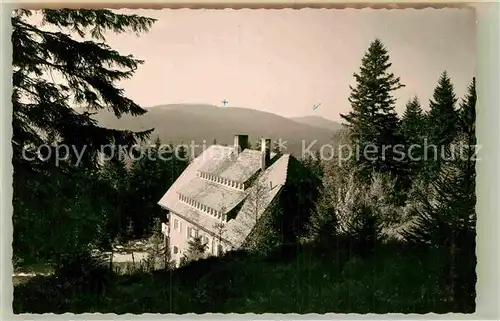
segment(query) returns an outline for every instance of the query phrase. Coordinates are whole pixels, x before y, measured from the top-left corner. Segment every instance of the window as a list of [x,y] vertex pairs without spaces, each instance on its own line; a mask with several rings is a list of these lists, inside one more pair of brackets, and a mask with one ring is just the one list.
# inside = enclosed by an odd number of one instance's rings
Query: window
[[196,229],[192,227],[188,227],[187,230],[187,236],[193,238],[197,236],[197,231]]
[[202,239],[202,243],[204,244],[208,244],[209,242],[209,240],[207,236],[203,236]]
[[177,219],[174,219],[174,229],[177,230],[178,230],[179,227],[179,223]]
[[218,243],[217,250],[217,255],[221,255],[223,253],[223,249],[221,245],[219,244]]
[[178,249],[175,245],[173,248],[173,253],[176,254],[178,253]]

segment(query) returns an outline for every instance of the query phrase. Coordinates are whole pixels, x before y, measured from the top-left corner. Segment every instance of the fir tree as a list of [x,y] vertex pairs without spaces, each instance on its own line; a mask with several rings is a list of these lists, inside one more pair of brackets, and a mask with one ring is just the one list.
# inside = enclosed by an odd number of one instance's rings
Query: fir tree
[[423,151],[425,133],[426,119],[417,96],[407,102],[406,108],[401,120],[400,131],[406,144],[405,150],[407,154],[410,167],[411,167],[411,174],[414,176],[418,174],[420,169],[425,161]]
[[459,120],[459,131],[466,137],[468,145],[476,145],[475,132],[475,120],[476,116],[475,105],[477,97],[476,98],[475,83],[475,78],[474,78],[469,86],[467,95],[462,101],[458,112]]
[[116,152],[113,152],[113,157],[104,163],[100,172],[103,181],[107,183],[108,188],[103,192],[107,197],[112,206],[113,210],[108,213],[105,224],[105,232],[103,235],[102,242],[109,243],[110,247],[117,237],[125,238],[127,225],[130,220],[128,211],[129,207],[129,173],[124,160],[125,154],[116,148]]
[[[11,16],[13,53],[12,58],[13,71],[12,116],[13,135],[12,139],[14,179],[13,214],[16,255],[28,257],[32,254],[32,244],[45,244],[37,250],[37,257],[54,263],[66,261],[72,254],[76,259],[78,251],[86,251],[93,246],[99,238],[98,234],[109,213],[109,202],[104,195],[109,188],[99,176],[96,162],[99,150],[106,145],[129,146],[148,135],[150,130],[137,133],[100,127],[92,117],[94,113],[104,109],[112,110],[117,117],[127,114],[140,115],[147,112],[124,95],[123,90],[116,86],[117,82],[131,77],[142,61],[130,55],[123,55],[107,45],[104,36],[106,32],[122,33],[127,32],[146,33],[153,23],[154,19],[133,15],[117,14],[109,10],[74,10],[66,9],[52,10],[47,9],[37,12],[38,19],[33,19],[34,12],[27,10],[15,10]],[[63,144],[79,152],[84,151],[80,166],[75,167],[76,159],[71,156],[57,164],[53,159],[43,162],[36,157],[36,147],[49,143],[57,146]],[[62,225],[63,229],[53,229],[54,221]],[[71,35],[76,33],[86,40],[78,40]]]
[[430,109],[427,116],[428,120],[427,133],[428,131],[428,142],[436,148],[429,147],[426,161],[427,167],[427,172],[430,177],[435,173],[439,171],[442,161],[449,153],[448,148],[457,135],[457,130],[458,116],[455,107],[457,100],[454,91],[453,85],[446,71],[444,71],[441,75],[433,94],[433,98],[430,102]]
[[[401,142],[398,132],[398,118],[395,109],[395,99],[392,95],[392,92],[404,86],[396,76],[387,70],[393,65],[389,62],[388,52],[380,40],[376,39],[371,45],[363,58],[359,74],[355,72],[354,76],[357,84],[355,88],[350,87],[351,93],[349,100],[353,109],[349,114],[340,116],[345,120],[347,127],[351,129],[352,145],[361,147],[357,160],[361,175],[365,179],[369,178],[372,172],[390,172],[397,175],[401,164],[395,160],[391,148],[384,153],[383,146],[394,146]],[[373,146],[368,151],[377,150],[367,157],[364,152],[366,146]]]
[[450,295],[454,301],[456,309],[464,307],[468,310],[474,310],[475,288],[475,241],[476,236],[475,227],[476,219],[475,206],[476,202],[475,187],[475,161],[474,157],[475,149],[475,105],[476,101],[475,84],[474,79],[466,97],[462,102],[459,115],[464,134],[456,138],[451,142],[461,144],[461,151],[453,150],[454,158],[443,162],[437,176],[432,181],[429,188],[421,191],[419,199],[420,205],[414,226],[405,232],[406,239],[411,242],[444,250],[447,254],[445,264],[446,285]]
[[425,116],[419,101],[418,97],[414,96],[406,105],[406,108],[401,120],[401,131],[404,136],[406,142],[413,143],[423,143],[423,136],[425,133]]
[[154,227],[153,223],[155,219],[161,219],[164,214],[163,210],[156,204],[159,200],[187,166],[186,153],[182,146],[176,149],[170,144],[167,149],[162,147],[161,141],[157,138],[154,143],[148,146],[143,146],[142,156],[134,161],[131,168],[131,202],[130,206],[135,229],[136,237],[140,237],[151,234]]
[[183,264],[181,265],[184,265],[190,262],[199,260],[200,259],[204,257],[207,248],[207,244],[203,243],[201,236],[197,236],[188,242],[188,250],[184,257]]
[[[131,31],[136,33],[147,32],[155,20],[135,15],[116,14],[109,10],[72,10],[68,9],[50,10],[46,9],[41,11],[42,22],[48,26],[56,27],[59,31],[46,31],[31,21],[32,11],[27,10],[15,10],[11,19],[12,27],[13,63],[13,92],[12,96],[13,110],[13,159],[15,170],[33,169],[34,162],[27,164],[20,151],[26,146],[39,146],[46,143],[47,134],[56,138],[58,143],[72,146],[79,151],[85,149],[86,160],[92,160],[102,146],[113,144],[130,146],[134,144],[138,138],[145,138],[151,131],[149,130],[137,133],[100,127],[92,117],[94,112],[104,109],[112,110],[118,118],[124,114],[139,115],[147,112],[124,95],[122,89],[116,87],[115,83],[131,77],[139,65],[144,62],[129,55],[122,55],[105,44],[104,33],[108,31],[119,33]],[[75,32],[91,40],[79,41],[70,36]],[[46,75],[57,74],[62,77],[62,81],[56,81]]]

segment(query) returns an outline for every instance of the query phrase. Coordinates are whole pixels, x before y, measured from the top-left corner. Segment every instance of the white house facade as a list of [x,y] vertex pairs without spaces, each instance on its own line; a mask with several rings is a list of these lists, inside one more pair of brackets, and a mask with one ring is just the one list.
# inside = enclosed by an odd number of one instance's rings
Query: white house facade
[[222,252],[237,249],[243,244],[261,216],[268,208],[286,182],[288,166],[290,155],[275,156],[270,150],[271,139],[262,139],[260,151],[243,148],[248,144],[248,135],[235,135],[233,146],[212,145],[193,160],[160,200],[158,204],[167,211],[167,221],[162,230],[168,235],[172,258],[178,265],[183,255],[187,253],[190,240],[198,236],[207,245],[205,254],[217,256]]

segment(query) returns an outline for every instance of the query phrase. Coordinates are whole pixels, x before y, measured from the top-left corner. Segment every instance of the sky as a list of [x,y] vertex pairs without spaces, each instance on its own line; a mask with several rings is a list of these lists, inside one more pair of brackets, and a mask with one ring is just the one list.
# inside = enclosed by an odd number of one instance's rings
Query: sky
[[406,102],[416,94],[426,110],[441,73],[446,70],[450,76],[458,97],[462,97],[475,74],[475,12],[469,9],[416,9],[394,10],[351,9],[339,10],[316,9],[250,10],[213,10],[165,9],[161,10],[122,10],[158,19],[149,32],[138,37],[132,34],[107,35],[107,43],[122,53],[131,54],[144,61],[133,77],[120,83],[126,95],[144,107],[178,103],[194,103],[220,105],[222,100],[227,100],[227,106],[257,109],[288,117],[315,115],[338,121],[340,113],[347,113],[351,109],[348,99],[351,85],[355,85],[353,74],[359,71],[362,57],[374,39],[379,38],[388,50],[392,64],[390,70],[407,86],[394,93],[397,98],[396,111],[403,113]]

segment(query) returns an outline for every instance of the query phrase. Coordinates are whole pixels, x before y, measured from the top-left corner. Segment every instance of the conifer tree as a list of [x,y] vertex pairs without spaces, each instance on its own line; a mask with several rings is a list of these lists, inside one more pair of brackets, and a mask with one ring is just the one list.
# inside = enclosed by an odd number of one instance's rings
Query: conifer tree
[[436,147],[429,147],[426,162],[428,175],[432,176],[432,173],[439,171],[443,158],[447,157],[449,145],[453,142],[457,134],[458,115],[455,109],[455,105],[457,101],[454,91],[454,87],[446,71],[444,71],[441,75],[433,94],[433,99],[430,100],[430,109],[427,116],[428,120],[428,124],[427,128],[429,145],[433,145]]
[[459,120],[459,130],[461,134],[465,135],[468,145],[476,145],[475,132],[475,117],[476,119],[475,103],[477,98],[475,88],[475,78],[474,78],[469,86],[467,95],[462,101],[458,112]]
[[[133,15],[117,14],[109,10],[79,10],[65,9],[53,10],[45,9],[40,12],[42,23],[54,27],[59,31],[48,31],[33,22],[38,19],[30,19],[34,12],[27,10],[15,10],[11,19],[12,27],[13,63],[13,92],[12,96],[13,110],[13,159],[15,170],[29,169],[38,164],[31,162],[27,164],[21,153],[22,149],[29,145],[39,146],[45,143],[47,135],[55,137],[58,143],[73,146],[79,151],[84,148],[88,159],[92,160],[103,145],[113,144],[127,146],[133,145],[137,139],[146,137],[152,130],[137,133],[100,127],[92,117],[94,112],[104,109],[112,110],[118,118],[127,113],[136,116],[147,112],[123,94],[123,90],[114,84],[119,81],[131,77],[139,65],[144,62],[129,55],[122,55],[108,46],[105,42],[104,33],[110,31],[116,33],[133,32],[138,33],[147,32],[153,23],[154,19]],[[71,36],[75,32],[87,40],[77,40]],[[62,81],[55,81],[51,74],[61,75]],[[31,155],[34,150],[27,150]]]
[[[123,94],[123,90],[115,84],[120,81],[131,77],[142,62],[131,55],[121,54],[106,44],[104,34],[108,32],[118,33],[133,32],[137,34],[147,32],[155,20],[135,15],[117,14],[110,10],[63,9],[53,10],[45,9],[37,12],[26,10],[14,10],[11,19],[12,28],[13,66],[12,120],[13,132],[12,140],[14,177],[13,214],[16,254],[20,256],[30,256],[32,244],[45,244],[51,250],[40,249],[36,255],[53,262],[61,262],[61,255],[68,255],[87,250],[96,243],[98,230],[103,221],[102,213],[107,213],[109,202],[103,195],[108,188],[99,177],[96,159],[102,147],[108,145],[132,145],[149,134],[150,130],[137,133],[100,127],[92,117],[94,113],[104,109],[112,110],[118,118],[124,114],[139,115],[147,112]],[[36,157],[36,149],[44,144],[65,145],[78,152],[84,152],[79,167],[75,166],[76,158],[70,154],[66,160],[55,163],[53,159],[42,161]],[[65,228],[53,230],[53,224],[55,218]],[[76,33],[85,40],[73,37]],[[66,200],[74,203],[66,205]]]
[[192,239],[193,240],[188,241],[188,250],[186,254],[184,256],[183,265],[193,261],[196,261],[204,257],[206,251],[208,246],[207,244],[203,243],[202,238],[201,236],[197,236]]
[[423,153],[426,121],[425,115],[418,99],[416,96],[407,102],[406,108],[401,120],[400,131],[406,144],[405,150],[407,154],[412,175],[418,174],[420,169],[425,161]]
[[[356,87],[350,86],[351,92],[349,99],[353,110],[346,115],[341,115],[351,132],[352,143],[354,146],[358,145],[361,152],[356,156],[362,178],[369,179],[372,172],[390,172],[397,175],[401,164],[395,160],[391,148],[385,152],[381,149],[385,146],[394,146],[402,142],[398,134],[398,118],[395,108],[395,99],[391,92],[405,86],[400,83],[400,78],[389,72],[390,65],[388,52],[380,40],[376,39],[370,45],[363,58],[359,73],[355,73]],[[365,150],[368,152],[375,151],[368,156],[364,153],[366,146],[374,146]]]
[[406,104],[406,108],[401,120],[401,131],[404,136],[406,142],[415,143],[423,143],[423,136],[425,132],[425,116],[417,96],[415,96]]
[[181,159],[185,159],[186,155],[184,148],[177,148],[177,152],[171,144],[165,151],[158,137],[153,144],[142,146],[141,157],[134,160],[131,169],[131,200],[131,205],[136,237],[140,237],[151,234],[155,228],[153,223],[155,219],[162,219],[164,212],[157,204],[159,200],[182,172],[188,162],[177,159],[176,152]]
[[450,295],[453,299],[456,308],[474,309],[475,291],[475,240],[476,236],[475,227],[476,218],[475,207],[476,202],[475,187],[475,119],[475,105],[476,101],[475,84],[474,79],[469,88],[467,95],[461,104],[459,115],[464,134],[457,137],[451,143],[460,144],[461,150],[451,150],[455,156],[449,160],[443,161],[437,176],[430,182],[430,188],[421,191],[419,199],[420,205],[414,226],[405,231],[405,236],[408,241],[418,244],[425,245],[443,250],[447,253],[445,267],[446,285]]
[[112,244],[117,237],[125,237],[127,226],[130,220],[129,209],[129,186],[130,182],[128,169],[125,163],[125,154],[116,147],[112,157],[104,163],[100,172],[102,180],[107,184],[108,188],[104,191],[102,191],[107,197],[112,207],[113,210],[109,211],[106,218],[104,234],[101,238],[101,242]]

